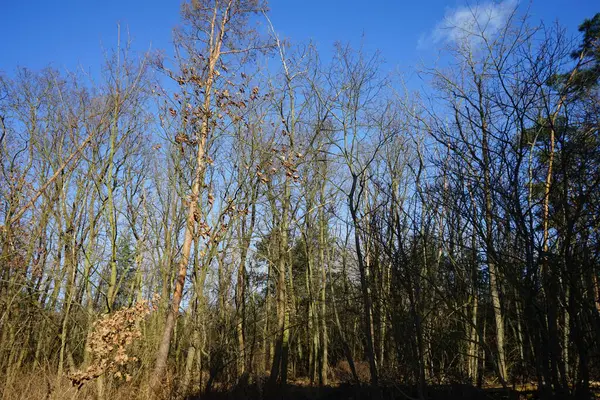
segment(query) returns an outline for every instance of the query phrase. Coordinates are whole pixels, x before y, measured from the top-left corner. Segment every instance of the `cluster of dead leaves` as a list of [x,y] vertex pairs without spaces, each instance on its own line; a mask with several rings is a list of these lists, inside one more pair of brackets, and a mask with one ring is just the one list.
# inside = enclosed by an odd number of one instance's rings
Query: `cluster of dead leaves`
[[[132,377],[124,371],[127,364],[138,361],[136,357],[131,356],[128,352],[132,344],[143,336],[139,325],[147,315],[154,311],[156,306],[151,306],[149,302],[143,300],[131,307],[122,309],[112,314],[108,314],[96,321],[88,337],[87,350],[91,356],[91,363],[84,371],[72,371],[67,375],[73,385],[80,388],[86,383],[106,374],[111,374],[115,377],[129,381]],[[155,297],[153,304],[157,304]]]
[[[289,151],[285,145],[280,148],[272,148],[271,151],[277,158],[281,167],[285,170],[286,177],[292,178],[295,183],[300,182],[300,177],[298,173],[297,165],[303,157],[303,154]],[[272,175],[278,172],[280,170],[274,164],[273,160],[269,160],[263,165],[256,165],[257,172],[256,173],[262,183],[267,183],[271,180],[267,175]],[[266,172],[260,171],[264,168]]]

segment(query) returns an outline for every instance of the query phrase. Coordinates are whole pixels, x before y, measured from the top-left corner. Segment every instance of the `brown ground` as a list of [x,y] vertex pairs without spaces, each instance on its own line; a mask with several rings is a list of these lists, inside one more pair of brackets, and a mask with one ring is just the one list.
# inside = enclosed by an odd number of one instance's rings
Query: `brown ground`
[[[243,387],[237,387],[231,390],[222,392],[215,392],[196,397],[189,397],[188,400],[242,400],[246,399],[285,400],[323,400],[327,399],[338,400],[365,400],[369,399],[390,400],[401,400],[420,399],[415,388],[405,387],[394,385],[373,388],[367,385],[357,385],[343,384],[338,386],[316,387],[294,385],[280,386],[273,388],[253,384]],[[505,390],[497,388],[478,389],[467,385],[448,385],[446,386],[432,386],[427,388],[426,399],[430,400],[455,399],[476,400],[483,399],[492,400],[496,399],[509,400],[533,399],[537,398],[535,390],[521,391]]]

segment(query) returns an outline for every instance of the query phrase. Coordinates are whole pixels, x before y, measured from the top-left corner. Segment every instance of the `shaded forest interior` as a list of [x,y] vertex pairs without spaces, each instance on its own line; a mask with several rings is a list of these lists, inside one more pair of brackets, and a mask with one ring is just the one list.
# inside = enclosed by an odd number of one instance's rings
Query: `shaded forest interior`
[[0,75],[0,394],[2,399],[58,399],[238,399],[444,399],[591,399],[600,378],[600,14],[590,15],[573,38],[559,25],[535,24],[516,7],[493,33],[480,21],[443,46],[438,65],[419,68],[422,90],[408,90],[399,74],[389,74],[380,54],[337,43],[325,58],[313,44],[283,40],[264,3],[258,0],[194,0],[181,4],[181,20],[173,35],[174,56],[134,53],[126,37],[108,54],[99,79],[49,68],[38,71],[22,68]]

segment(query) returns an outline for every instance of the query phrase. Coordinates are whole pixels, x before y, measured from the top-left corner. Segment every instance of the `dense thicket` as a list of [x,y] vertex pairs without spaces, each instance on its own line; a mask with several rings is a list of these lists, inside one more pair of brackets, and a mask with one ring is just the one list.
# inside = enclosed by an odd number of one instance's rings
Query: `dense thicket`
[[411,385],[422,400],[431,385],[462,383],[482,387],[533,384],[542,398],[587,398],[600,374],[600,91],[600,13],[583,23],[578,38],[568,38],[560,27],[533,26],[515,12],[498,33],[487,34],[484,24],[447,45],[439,66],[420,70],[427,87],[420,93],[406,92],[397,77],[383,74],[381,57],[336,44],[331,59],[322,59],[313,45],[291,46],[281,41],[267,16],[265,5],[256,0],[195,0],[182,5],[182,26],[175,31],[175,59],[152,55],[137,57],[121,46],[107,60],[100,83],[50,69],[35,72],[25,68],[0,76],[0,387],[4,399],[21,398],[184,396],[254,382],[260,390],[294,381],[320,386],[343,381]]

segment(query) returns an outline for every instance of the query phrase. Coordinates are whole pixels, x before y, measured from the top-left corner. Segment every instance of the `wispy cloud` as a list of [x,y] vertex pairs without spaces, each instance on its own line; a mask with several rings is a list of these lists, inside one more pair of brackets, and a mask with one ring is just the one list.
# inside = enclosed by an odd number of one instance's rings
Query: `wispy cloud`
[[484,2],[477,4],[459,7],[447,10],[443,20],[439,21],[430,33],[422,35],[418,43],[418,48],[423,49],[435,44],[446,43],[458,43],[466,41],[474,45],[480,42],[482,34],[488,37],[491,37],[498,33],[505,25],[518,4],[518,0],[505,0],[498,2]]

